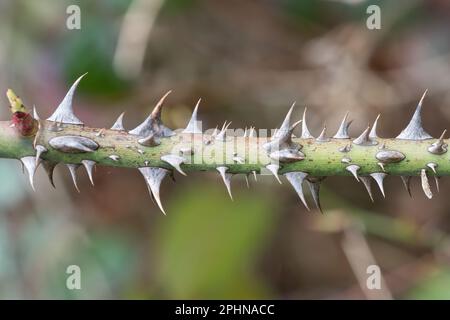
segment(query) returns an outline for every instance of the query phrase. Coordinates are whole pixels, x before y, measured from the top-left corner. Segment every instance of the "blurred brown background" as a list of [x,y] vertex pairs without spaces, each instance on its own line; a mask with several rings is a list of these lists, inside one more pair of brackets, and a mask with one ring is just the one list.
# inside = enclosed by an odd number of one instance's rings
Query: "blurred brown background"
[[[358,135],[380,112],[379,134],[383,137],[395,136],[403,129],[423,91],[428,88],[424,116],[425,127],[435,137],[450,123],[450,2],[443,0],[418,1],[308,0],[152,0],[62,1],[4,0],[0,2],[0,89],[13,88],[29,106],[35,104],[41,117],[49,117],[75,78],[87,71],[75,98],[76,113],[89,126],[109,127],[120,113],[126,110],[125,123],[127,129],[139,124],[166,90],[173,89],[163,116],[168,126],[176,129],[186,124],[195,101],[202,96],[201,117],[210,128],[229,120],[237,128],[254,125],[258,128],[276,128],[292,102],[297,101],[296,117],[300,118],[303,107],[309,106],[309,127],[316,136],[325,122],[332,134],[348,109],[353,120],[351,135]],[[97,167],[94,189],[83,171],[79,170],[80,195],[74,189],[67,170],[61,165],[55,172],[56,191],[39,168],[36,179],[37,193],[32,192],[17,160],[0,160],[0,298],[131,298],[162,299],[185,298],[275,298],[287,299],[372,298],[450,298],[450,261],[448,180],[441,179],[441,190],[432,201],[425,199],[417,180],[413,184],[413,199],[404,191],[399,178],[390,177],[386,182],[387,200],[378,193],[373,204],[362,186],[349,177],[327,178],[320,193],[325,214],[306,211],[287,182],[280,186],[271,176],[262,176],[247,189],[242,178],[233,178],[234,203],[229,200],[219,176],[213,173],[192,174],[163,182],[162,197],[169,216],[163,216],[149,198],[144,181],[136,170]],[[379,264],[383,277],[382,290],[366,290],[367,265]],[[66,268],[73,263],[82,268],[82,290],[66,289]],[[81,30],[66,29],[66,7],[74,3],[81,8]],[[374,3],[381,7],[381,30],[366,29],[367,6]],[[2,119],[9,118],[6,96],[0,97]]]

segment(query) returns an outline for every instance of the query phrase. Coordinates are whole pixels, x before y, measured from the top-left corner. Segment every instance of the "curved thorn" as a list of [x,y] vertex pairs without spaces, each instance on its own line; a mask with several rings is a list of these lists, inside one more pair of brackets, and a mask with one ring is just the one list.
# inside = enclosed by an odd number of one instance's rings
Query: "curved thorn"
[[162,168],[154,167],[141,167],[137,169],[139,170],[143,176],[145,180],[150,193],[156,202],[161,211],[166,215],[166,213],[162,205],[160,197],[160,186],[162,181],[166,176],[170,172],[167,170]]
[[369,174],[376,182],[384,198],[385,198],[385,194],[383,182],[384,182],[384,178],[388,175],[386,173],[376,172],[376,173]]
[[306,181],[309,187],[314,203],[321,213],[323,213],[323,211],[321,207],[319,195],[321,182],[323,180],[322,178],[318,178],[314,180],[309,180],[312,178],[306,180]]
[[185,176],[186,176],[186,173],[181,169],[180,165],[184,163],[187,160],[183,157],[182,157],[175,155],[169,154],[161,157],[161,160],[167,163],[177,170],[179,173]]
[[320,134],[316,139],[317,142],[326,142],[330,141],[330,139],[326,137],[326,129],[327,129],[325,125],[324,127]]
[[284,174],[284,175],[293,187],[295,190],[301,201],[308,211],[310,211],[310,209],[307,204],[304,194],[303,189],[303,185],[302,187],[303,182],[308,175],[307,173],[303,172],[289,172]]
[[21,162],[26,169],[28,174],[29,182],[33,190],[34,191],[35,191],[34,180],[34,175],[37,168],[36,162],[36,158],[33,156],[28,156],[20,158]]
[[92,185],[93,186],[94,186],[93,175],[93,170],[96,164],[96,162],[91,160],[82,160],[81,162],[85,169],[88,175],[90,181]]
[[275,164],[270,164],[265,167],[265,168],[269,170],[275,177],[280,184],[282,184],[282,183],[278,175],[278,171],[280,167],[279,165]]
[[172,91],[173,90],[170,90],[164,94],[162,98],[158,101],[155,107],[151,113],[151,118],[154,119],[161,120],[162,107],[163,107],[164,102],[168,96]]
[[47,120],[57,122],[72,124],[83,125],[83,122],[76,117],[73,111],[73,97],[75,92],[78,85],[81,80],[87,73],[85,73],[76,80],[69,90],[64,98],[55,111]]
[[396,137],[396,139],[409,140],[423,140],[432,139],[432,136],[427,133],[422,126],[422,122],[421,113],[422,109],[423,101],[428,90],[428,88],[422,96],[410,121],[406,128]]
[[425,169],[421,169],[421,185],[424,192],[427,197],[427,198],[431,199],[433,196],[428,180],[427,174]]
[[244,176],[245,178],[247,188],[250,188],[248,176],[248,174],[247,174]]
[[76,172],[80,165],[78,164],[66,164],[67,168],[68,168],[74,185],[78,193],[80,193],[80,191],[77,184],[77,179]]
[[202,133],[202,132],[198,127],[197,122],[198,124],[198,120],[197,116],[198,110],[201,100],[202,99],[199,99],[195,107],[191,117],[186,127],[183,131],[183,133],[189,133],[193,134]]
[[231,180],[232,174],[227,173],[225,172],[229,169],[228,168],[223,166],[220,166],[215,169],[220,173],[220,174],[225,185],[227,189],[229,195],[232,201],[233,201],[233,199],[231,191]]
[[377,143],[369,138],[369,134],[370,126],[368,126],[359,137],[353,140],[353,143],[357,145],[366,146],[376,145]]
[[403,184],[410,197],[412,198],[412,195],[410,185],[411,176],[400,176]]
[[255,170],[252,171],[254,178],[255,182],[257,182],[257,174]]
[[351,173],[359,183],[360,180],[359,179],[358,172],[359,168],[360,170],[360,166],[356,165],[350,165],[345,168],[345,169]]
[[369,134],[369,138],[372,139],[374,139],[379,138],[377,134],[377,127],[378,121],[380,117],[380,115],[379,113],[375,120],[373,124],[372,128]]
[[370,177],[366,176],[361,176],[359,178],[365,187],[367,191],[372,202],[374,202],[373,195],[371,189],[371,181]]
[[138,139],[138,143],[141,145],[149,147],[154,147],[160,145],[161,143],[160,141],[154,132],[152,132],[146,137]]
[[37,167],[41,158],[42,153],[44,153],[48,151],[44,146],[40,145],[36,145],[35,147],[36,153],[36,167]]
[[122,112],[117,119],[110,129],[112,130],[119,131],[125,131],[125,129],[123,125],[123,119],[125,112]]
[[36,120],[40,120],[40,118],[38,114],[35,106],[33,106],[33,118]]
[[54,183],[53,176],[54,168],[56,167],[57,163],[45,160],[42,160],[41,162],[43,167],[47,174],[50,182],[53,187],[56,188]]
[[307,108],[305,107],[302,120],[302,129],[301,138],[303,139],[307,139],[314,138],[311,134],[307,126],[306,120],[306,116]]
[[290,128],[291,118],[292,113],[295,106],[296,102],[293,102],[283,121],[281,125],[277,131],[274,135],[273,138],[274,139],[278,138],[287,134]]
[[347,120],[349,113],[348,111],[347,111],[336,133],[333,137],[335,139],[349,139],[350,137],[348,131],[350,124],[351,126],[352,121],[349,121],[347,124]]

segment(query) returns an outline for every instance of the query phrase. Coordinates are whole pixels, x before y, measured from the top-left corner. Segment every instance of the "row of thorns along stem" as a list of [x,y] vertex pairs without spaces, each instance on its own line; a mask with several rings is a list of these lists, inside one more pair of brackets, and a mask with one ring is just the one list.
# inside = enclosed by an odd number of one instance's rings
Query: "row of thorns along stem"
[[[265,166],[281,183],[277,172],[283,164],[305,160],[301,145],[292,141],[294,129],[302,122],[301,139],[314,139],[319,142],[326,142],[330,140],[325,134],[325,128],[317,138],[313,137],[308,128],[305,117],[306,109],[301,120],[291,124],[291,117],[294,105],[292,105],[281,125],[263,147],[272,162]],[[383,196],[385,196],[383,184],[384,180],[387,175],[384,171],[384,165],[390,163],[398,163],[405,159],[405,155],[396,150],[389,150],[383,146],[379,147],[379,152],[375,155],[381,171],[372,173],[368,176],[361,176],[357,173],[361,168],[356,164],[351,164],[351,160],[344,155],[350,151],[352,144],[363,146],[372,146],[378,144],[377,125],[379,115],[371,128],[367,127],[361,135],[339,150],[343,154],[342,163],[348,164],[346,168],[357,180],[363,183],[372,201],[371,178],[375,180]],[[165,99],[169,95],[170,91],[163,96],[149,116],[138,126],[127,133],[134,136],[140,145],[151,148],[157,146],[161,143],[161,139],[173,136],[175,132],[164,125],[161,119],[162,106]],[[63,124],[84,125],[82,121],[74,114],[72,104],[74,93],[84,74],[74,83],[56,110],[47,120],[55,123],[46,130],[58,132]],[[70,153],[84,153],[93,152],[99,148],[99,144],[92,139],[83,136],[67,135],[57,135],[48,141],[49,146],[61,152]],[[303,191],[304,181],[309,188],[316,207],[320,210],[319,191],[321,183],[325,177],[310,176],[307,172],[296,171],[283,174],[293,187],[304,205],[309,210]],[[160,187],[162,180],[174,172],[165,168],[147,166],[147,164],[138,169],[144,177],[150,193],[163,213],[165,213],[160,198]],[[41,158],[48,150],[43,146],[37,143],[38,132],[35,139],[34,147],[36,151],[36,156],[27,156],[20,159],[28,172],[30,184],[34,190],[33,178],[37,167],[41,162],[48,175],[53,186],[53,169],[57,164]],[[398,135],[395,139],[417,141],[433,139],[422,127],[421,113],[423,100],[426,94],[425,90],[407,127]],[[161,160],[168,164],[174,169],[184,175],[181,165],[186,163],[185,156],[193,154],[194,150],[187,148],[183,148],[177,154],[171,153],[162,156]],[[78,191],[76,172],[81,165],[85,167],[90,180],[93,185],[93,172],[96,162],[91,160],[84,160],[77,164],[66,164],[69,170],[75,186]],[[437,175],[437,163],[428,163],[426,167],[421,169],[421,184],[426,197],[433,198],[426,171],[431,170]],[[441,155],[447,152],[447,145],[444,141],[445,130],[440,137],[429,145],[428,152],[437,155]],[[197,114],[200,100],[199,100],[186,127],[182,132],[188,134],[201,134],[198,124]],[[347,112],[337,132],[332,139],[350,139],[348,132],[350,124]],[[220,174],[231,198],[231,180],[232,174],[227,172],[229,168],[222,165],[216,168]],[[229,124],[225,123],[221,130],[216,130],[204,144],[210,144],[217,140],[224,141]],[[110,130],[126,131],[122,123],[123,112],[113,125]],[[401,176],[405,187],[410,195],[410,176]],[[236,163],[242,163],[246,161],[236,154],[232,160]],[[255,132],[252,128],[243,135],[248,137],[255,136]],[[108,157],[114,161],[119,161],[120,157],[115,154]],[[33,118],[39,121],[38,113],[33,109]],[[256,180],[257,171],[252,171]],[[437,188],[439,190],[436,176],[435,176]]]

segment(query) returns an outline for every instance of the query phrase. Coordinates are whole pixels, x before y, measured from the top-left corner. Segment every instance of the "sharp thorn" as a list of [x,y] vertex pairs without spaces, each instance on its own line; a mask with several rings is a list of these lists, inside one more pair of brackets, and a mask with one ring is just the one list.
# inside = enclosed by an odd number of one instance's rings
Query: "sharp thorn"
[[306,116],[307,108],[305,107],[302,120],[302,129],[301,138],[303,139],[307,139],[314,138],[311,134],[307,126],[306,120]]
[[312,178],[308,178],[306,181],[309,187],[314,203],[321,213],[323,213],[323,211],[321,207],[319,195],[321,182],[324,179],[322,178],[315,178],[317,179]]
[[82,160],[81,162],[84,167],[85,168],[92,186],[94,186],[93,175],[93,170],[96,164],[96,162],[91,160]]
[[427,133],[422,126],[422,119],[421,114],[423,103],[427,90],[426,90],[422,96],[410,121],[406,128],[396,137],[396,139],[409,140],[423,140],[432,139],[432,136]]
[[199,128],[198,127],[198,119],[197,115],[199,106],[201,101],[201,99],[199,99],[195,107],[191,117],[186,127],[183,131],[183,133],[198,134],[202,133],[201,129]]
[[424,192],[427,197],[427,198],[431,199],[433,196],[429,183],[426,171],[426,169],[421,169],[421,185]]
[[304,194],[303,189],[303,182],[308,175],[307,173],[303,172],[289,172],[284,174],[287,179],[293,187],[295,190],[301,201],[308,211],[310,211],[310,209],[307,204]]
[[53,176],[54,168],[56,167],[57,163],[45,160],[42,160],[41,162],[43,167],[47,174],[50,182],[53,187],[56,188],[54,183]]
[[220,173],[220,174],[225,185],[227,189],[229,195],[232,201],[233,201],[233,199],[231,191],[231,180],[232,174],[226,173],[228,169],[229,168],[222,166],[220,166],[215,169]]
[[75,115],[73,111],[73,97],[77,87],[82,78],[87,74],[85,73],[76,80],[69,90],[64,98],[55,111],[47,120],[57,122],[67,123],[70,124],[83,125],[83,122],[78,119]]
[[152,195],[161,211],[166,215],[166,213],[162,205],[160,197],[160,186],[162,181],[166,176],[170,172],[167,170],[162,168],[154,167],[142,167],[138,168],[145,180],[151,195]]
[[367,127],[359,137],[353,140],[353,143],[357,145],[365,146],[369,146],[376,145],[377,143],[369,138],[369,133],[370,127]]
[[110,129],[112,130],[119,131],[125,131],[125,129],[123,125],[123,119],[125,112],[122,112],[117,119]]
[[161,160],[167,163],[177,170],[179,173],[185,176],[186,176],[186,173],[181,169],[180,165],[184,163],[186,160],[185,158],[180,156],[169,154],[161,157]]
[[376,181],[376,182],[384,198],[385,198],[384,184],[384,178],[388,175],[385,173],[377,172],[369,175]]
[[403,184],[410,197],[412,198],[412,195],[410,185],[411,176],[400,176]]
[[350,137],[348,131],[350,124],[351,126],[352,121],[347,122],[347,117],[348,119],[349,112],[347,111],[336,133],[333,137],[335,139],[349,139]]
[[280,184],[282,184],[282,183],[278,175],[278,171],[280,167],[279,165],[275,164],[270,164],[265,167],[265,168],[269,170],[275,177]]
[[[34,175],[37,168],[36,161],[36,157],[32,156],[25,156],[27,157],[23,157],[20,159],[23,165],[26,169],[28,174],[29,182],[33,190],[34,191],[35,191],[34,180]],[[40,163],[38,162],[37,162],[38,164]]]
[[74,185],[78,193],[79,192],[80,194],[80,191],[77,184],[77,179],[76,172],[80,165],[78,164],[66,164],[67,168],[68,168]]
[[360,166],[356,165],[350,165],[346,167],[346,170],[350,172],[355,178],[358,182],[360,181],[359,179],[358,172],[359,168],[360,170]]
[[41,159],[42,152],[43,153],[44,153],[48,151],[44,146],[40,145],[36,145],[35,147],[36,153],[36,167],[38,166],[39,162]]
[[361,176],[359,178],[363,184],[367,191],[372,202],[374,202],[373,195],[371,189],[371,181],[370,177],[366,176]]
[[375,139],[379,138],[377,134],[377,126],[379,118],[380,118],[380,113],[376,118],[374,122],[371,130],[369,134],[369,138],[371,139]]

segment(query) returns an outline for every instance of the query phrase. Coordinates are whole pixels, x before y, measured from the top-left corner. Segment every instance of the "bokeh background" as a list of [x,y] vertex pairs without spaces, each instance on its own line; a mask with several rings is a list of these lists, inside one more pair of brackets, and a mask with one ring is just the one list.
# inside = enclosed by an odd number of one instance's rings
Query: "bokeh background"
[[[356,137],[380,112],[379,134],[384,137],[396,136],[404,127],[425,88],[430,90],[425,102],[424,124],[434,137],[450,124],[450,1],[440,0],[421,1],[305,0],[117,0],[99,1],[1,0],[0,5],[0,89],[13,88],[29,107],[35,104],[41,117],[49,117],[75,78],[87,71],[75,98],[76,113],[89,126],[109,127],[120,113],[126,110],[125,123],[127,129],[139,124],[166,90],[173,89],[163,115],[168,127],[177,128],[184,126],[197,99],[202,96],[201,117],[209,128],[230,120],[237,129],[254,124],[257,128],[276,128],[292,102],[297,101],[296,118],[308,105],[310,128],[316,136],[325,122],[331,133],[336,129],[347,109],[354,120],[350,132]],[[38,168],[35,184],[38,190],[33,193],[18,161],[1,159],[0,170],[0,298],[59,299],[95,298],[144,299],[206,298],[347,299],[450,298],[449,181],[441,178],[441,192],[431,201],[424,196],[417,179],[413,181],[411,199],[396,176],[386,179],[386,200],[377,192],[372,204],[362,185],[349,177],[328,177],[321,190],[324,213],[306,211],[287,182],[280,186],[272,176],[262,176],[247,189],[241,176],[232,179],[235,202],[230,201],[219,176],[213,173],[191,174],[163,183],[162,196],[168,215],[164,217],[150,199],[144,181],[137,170],[97,167],[94,189],[83,171],[79,170],[80,195],[75,191],[66,168],[58,166],[55,173],[56,191],[51,187],[43,170]],[[372,263],[381,266],[383,277],[382,290],[366,290],[366,267]],[[66,268],[73,263],[81,267],[82,290],[66,289]],[[66,29],[66,7],[72,3],[81,7],[81,30]],[[366,7],[371,4],[381,6],[381,30],[366,29]],[[9,119],[7,98],[0,96],[2,119]]]

